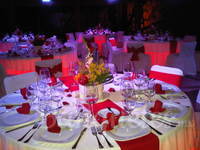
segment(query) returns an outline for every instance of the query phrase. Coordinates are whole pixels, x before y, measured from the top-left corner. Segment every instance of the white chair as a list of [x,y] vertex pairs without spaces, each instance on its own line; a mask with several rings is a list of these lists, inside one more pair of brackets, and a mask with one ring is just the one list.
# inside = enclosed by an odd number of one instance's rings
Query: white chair
[[149,77],[155,79],[166,82],[167,83],[175,85],[179,87],[181,84],[182,79],[183,75],[183,71],[181,69],[170,67],[165,66],[153,65],[151,68],[149,75]]
[[88,54],[88,50],[85,43],[78,43],[77,46],[77,53],[78,59],[84,62],[85,61],[86,57]]
[[199,89],[197,97],[196,102],[200,104],[200,91]]
[[104,59],[106,62],[107,63],[111,63],[112,61],[112,47],[111,43],[107,41],[107,42],[102,44],[102,51],[103,49],[102,55]]
[[67,37],[69,42],[71,42],[75,41],[75,38],[73,33],[66,33],[66,37]]
[[28,86],[33,83],[37,82],[38,78],[38,76],[36,72],[32,72],[30,73],[23,74],[12,76],[6,77],[4,80],[4,84],[5,90],[7,94],[14,92],[22,88],[24,88]]
[[125,64],[129,63],[133,63],[131,61],[132,54],[131,53],[121,52],[115,52],[113,53],[112,54],[112,64],[114,64],[116,68],[116,72],[123,72],[123,68]]
[[178,68],[184,71],[184,75],[196,75],[197,71],[195,56],[195,50],[197,42],[195,41],[190,42],[182,41],[180,43],[180,53],[178,54],[172,54],[168,56],[167,61],[167,66],[172,67]]
[[75,36],[76,40],[78,43],[82,43],[83,41],[83,32],[75,32]]
[[36,72],[39,74],[41,68],[48,68],[51,74],[51,76],[60,77],[62,76],[62,60],[60,59],[50,59],[48,60],[44,60],[35,62]]
[[0,64],[0,97],[1,97],[5,95],[6,95],[6,94],[3,81],[6,76],[6,74],[3,66]]

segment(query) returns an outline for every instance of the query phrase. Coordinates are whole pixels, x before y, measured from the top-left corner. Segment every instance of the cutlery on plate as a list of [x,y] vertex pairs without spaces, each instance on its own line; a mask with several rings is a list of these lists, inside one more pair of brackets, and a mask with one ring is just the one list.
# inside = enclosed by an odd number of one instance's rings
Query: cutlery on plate
[[94,136],[96,137],[98,144],[98,145],[100,149],[104,148],[104,147],[101,143],[97,135],[97,132],[96,127],[91,127],[91,131]]
[[32,128],[27,131],[22,137],[17,140],[18,141],[22,141],[30,131],[35,129],[39,126],[39,122],[35,122]]
[[27,124],[21,125],[18,126],[18,127],[5,131],[5,133],[7,133],[20,129],[34,124],[36,122],[32,122]]
[[[176,126],[177,125],[179,124],[176,122],[172,122],[159,117],[153,116],[149,113],[148,113],[144,115],[148,116],[150,119],[150,117],[155,120],[160,120],[165,122]],[[156,113],[155,115],[157,115]]]
[[78,115],[73,119],[77,120],[82,112],[83,112],[83,109],[81,109],[78,113]]
[[37,128],[35,129],[38,129],[34,131],[28,139],[24,141],[24,143],[28,143],[31,139],[33,136],[41,126],[43,124],[39,124]]
[[157,134],[162,135],[162,133],[153,127],[144,120],[145,119],[140,118],[139,119],[143,121],[153,130],[157,133]]
[[106,141],[109,147],[114,147],[109,141],[103,133],[103,131],[101,127],[97,127],[97,130],[98,134],[102,135]]
[[144,115],[146,119],[150,121],[154,120],[162,123],[167,125],[171,127],[176,127],[176,125],[174,124],[170,124],[172,123],[167,122],[164,120],[160,120],[159,118],[155,118],[153,117],[149,114],[146,114]]
[[87,129],[88,128],[84,128],[81,132],[77,140],[73,146],[72,145],[72,149],[76,149],[77,146],[80,140],[84,133]]

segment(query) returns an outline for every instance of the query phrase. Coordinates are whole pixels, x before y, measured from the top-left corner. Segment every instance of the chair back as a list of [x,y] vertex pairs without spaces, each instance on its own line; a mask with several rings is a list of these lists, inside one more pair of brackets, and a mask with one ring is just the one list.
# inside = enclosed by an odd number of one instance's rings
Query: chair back
[[4,80],[4,82],[5,90],[7,94],[14,92],[22,88],[24,88],[28,86],[33,83],[37,82],[38,78],[38,76],[36,72],[30,72],[32,73],[28,73],[12,76],[6,77]]
[[76,32],[75,35],[76,40],[78,43],[82,43],[83,41],[83,32]]
[[0,97],[5,96],[3,95],[7,95],[6,94],[3,81],[6,76],[5,70],[3,66],[0,64]]
[[112,53],[112,63],[115,65],[117,73],[118,72],[123,72],[123,68],[125,64],[129,63],[133,63],[131,61],[132,54],[131,53],[121,52],[117,51],[119,52],[116,52]]
[[112,61],[112,46],[110,42],[107,42],[103,44],[102,47],[103,50],[102,55],[104,59],[104,61],[105,59],[107,63],[111,63]]
[[75,38],[73,33],[66,33],[66,40],[70,42],[75,41]]
[[152,78],[162,81],[166,82],[167,83],[175,85],[179,87],[181,84],[182,79],[183,75],[183,71],[177,68],[162,66],[157,65],[153,65],[150,70],[149,77]]
[[194,56],[195,52],[195,50],[197,43],[196,41],[187,42],[185,41],[181,41],[180,44],[180,56],[186,56],[186,57],[190,56]]
[[60,59],[51,59],[47,60],[37,61],[35,64],[35,68],[37,73],[39,74],[40,70],[43,68],[48,68],[50,72],[51,76],[60,77],[62,76],[62,60]]

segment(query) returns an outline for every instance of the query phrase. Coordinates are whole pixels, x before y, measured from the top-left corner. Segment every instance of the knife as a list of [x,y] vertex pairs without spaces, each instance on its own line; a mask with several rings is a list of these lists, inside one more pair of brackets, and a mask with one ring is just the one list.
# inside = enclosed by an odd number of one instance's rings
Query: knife
[[5,133],[7,133],[20,129],[34,124],[35,122],[35,121],[27,124],[21,125],[15,128],[5,131]]
[[75,143],[72,147],[72,149],[76,149],[77,146],[80,140],[84,133],[87,129],[88,128],[84,128],[81,132],[80,135]]

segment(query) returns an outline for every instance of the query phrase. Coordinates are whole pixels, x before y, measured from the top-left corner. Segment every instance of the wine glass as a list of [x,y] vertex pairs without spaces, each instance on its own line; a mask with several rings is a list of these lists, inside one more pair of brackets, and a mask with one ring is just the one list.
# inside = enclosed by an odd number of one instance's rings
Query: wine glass
[[132,82],[128,81],[130,80],[125,80],[123,81],[122,81],[120,85],[120,89],[122,93],[122,97],[123,95],[125,99],[126,100],[132,97],[133,93],[133,86]]
[[144,90],[144,95],[147,96],[148,100],[149,104],[150,103],[154,100],[152,98],[154,97],[155,93],[155,85],[154,81],[149,80],[147,84],[147,87],[145,91]]
[[45,84],[51,83],[51,77],[50,72],[48,68],[41,68],[39,72],[39,78],[41,81],[42,82],[47,83]]
[[133,66],[131,62],[126,62],[128,63],[123,64],[123,73],[125,77],[130,77],[132,73],[133,69]]
[[85,94],[86,95],[85,100],[86,103],[90,105],[89,106],[91,111],[91,124],[95,123],[95,119],[94,116],[95,118],[94,114],[95,116],[93,108],[95,103],[98,101],[98,92],[97,94],[98,90],[97,87],[93,86],[92,87],[91,89],[86,89]]

